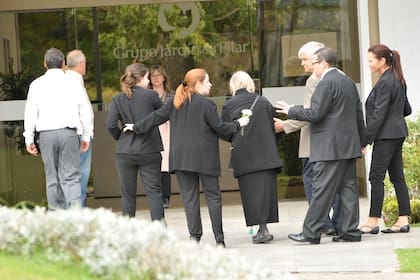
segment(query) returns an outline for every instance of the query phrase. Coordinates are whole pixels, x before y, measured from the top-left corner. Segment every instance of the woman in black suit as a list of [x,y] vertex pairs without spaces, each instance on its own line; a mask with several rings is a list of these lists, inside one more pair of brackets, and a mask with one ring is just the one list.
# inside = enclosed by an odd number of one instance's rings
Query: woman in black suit
[[148,201],[152,220],[160,220],[164,218],[164,214],[160,182],[161,152],[163,148],[158,128],[156,127],[144,134],[122,133],[122,128],[125,124],[139,121],[155,110],[162,106],[162,102],[156,92],[151,90],[146,89],[149,82],[148,77],[148,68],[140,63],[135,63],[127,66],[125,73],[120,80],[123,92],[117,96],[113,97],[111,107],[107,117],[106,124],[107,129],[114,139],[118,141],[116,149],[116,163],[121,186],[122,214],[134,217],[136,210],[137,176],[138,172],[142,180],[143,187]]
[[230,91],[233,96],[224,106],[222,110],[222,120],[228,122],[240,118],[242,109],[249,109],[253,106],[249,125],[226,140],[232,142],[231,158],[230,165],[233,169],[234,175],[238,180],[245,218],[247,226],[259,225],[258,233],[253,237],[252,242],[255,244],[271,241],[274,237],[268,232],[267,223],[274,223],[279,221],[278,216],[277,175],[281,165],[278,155],[277,142],[275,134],[273,119],[273,110],[270,102],[265,98],[260,95],[256,103],[255,85],[253,79],[245,72],[239,71],[234,73],[230,80]]
[[184,80],[178,87],[174,96],[169,99],[162,108],[154,112],[142,121],[137,122],[133,125],[127,125],[125,131],[132,131],[136,134],[148,133],[149,129],[169,120],[171,124],[170,135],[170,147],[169,166],[170,172],[175,172],[179,183],[180,190],[186,213],[190,239],[200,241],[202,234],[202,226],[200,212],[199,185],[200,180],[208,204],[212,227],[217,245],[225,246],[222,225],[222,207],[220,187],[218,178],[221,174],[218,135],[228,136],[235,132],[248,123],[249,118],[242,118],[236,121],[228,123],[222,122],[217,112],[216,104],[206,97],[209,93],[211,86],[207,72],[203,69],[192,69],[186,73]]
[[373,149],[369,178],[371,185],[371,201],[369,217],[367,223],[360,228],[363,233],[377,234],[379,231],[378,221],[381,216],[384,193],[384,180],[386,171],[388,171],[390,179],[394,186],[399,206],[399,217],[396,223],[390,228],[381,231],[385,233],[409,232],[409,223],[408,219],[411,213],[409,196],[403,170],[402,153],[402,146],[405,138],[408,134],[407,126],[404,117],[411,113],[411,107],[407,99],[406,93],[407,87],[402,71],[399,54],[396,50],[391,50],[385,45],[378,44],[370,47],[368,51],[368,56],[369,66],[372,72],[382,74],[366,100],[367,144],[374,144]]

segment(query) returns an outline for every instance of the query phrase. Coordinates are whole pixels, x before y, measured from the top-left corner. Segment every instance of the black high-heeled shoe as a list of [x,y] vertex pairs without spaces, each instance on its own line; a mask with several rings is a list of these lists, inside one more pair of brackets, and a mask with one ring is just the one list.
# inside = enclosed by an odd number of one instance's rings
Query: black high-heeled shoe
[[[384,230],[380,231],[383,233],[408,233],[410,231],[410,227],[408,223],[407,225],[400,226],[398,225],[394,225],[390,228],[388,228]],[[398,228],[397,230],[393,230],[392,227],[397,228]]]
[[[360,229],[360,230],[362,233],[363,234],[378,234],[379,232],[379,226],[376,226],[372,227],[368,225],[363,225]],[[368,231],[364,231],[363,228],[369,228],[369,230]]]

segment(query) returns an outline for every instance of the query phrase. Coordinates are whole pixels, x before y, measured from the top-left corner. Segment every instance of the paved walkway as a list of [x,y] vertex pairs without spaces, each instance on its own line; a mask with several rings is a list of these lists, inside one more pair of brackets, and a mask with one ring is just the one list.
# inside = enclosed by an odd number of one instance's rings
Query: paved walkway
[[[309,245],[296,243],[287,238],[288,233],[300,233],[307,206],[306,201],[279,201],[279,207],[280,223],[269,225],[270,232],[274,235],[274,240],[269,244],[252,244],[249,229],[245,225],[242,209],[241,205],[223,205],[223,223],[227,250],[236,250],[238,254],[249,259],[251,263],[258,262],[275,272],[292,272],[293,278],[302,280],[315,279],[330,280],[334,279],[347,280],[351,279],[376,280],[416,280],[420,279],[420,273],[398,273],[399,264],[394,250],[400,248],[420,248],[420,228],[412,228],[409,234],[391,234],[363,235],[362,242],[348,243],[333,243],[330,237],[322,237],[320,245]],[[188,234],[184,211],[174,197],[172,207],[166,210],[165,214],[168,228],[173,231],[179,239],[188,239]],[[201,212],[202,216],[204,232],[201,242],[215,245],[207,209],[203,207]],[[368,211],[369,203],[366,198],[362,198],[360,206],[361,222],[365,221]],[[136,216],[149,219],[148,210],[139,210]],[[231,196],[239,195],[239,193],[229,194]],[[254,232],[258,229],[254,226]]]

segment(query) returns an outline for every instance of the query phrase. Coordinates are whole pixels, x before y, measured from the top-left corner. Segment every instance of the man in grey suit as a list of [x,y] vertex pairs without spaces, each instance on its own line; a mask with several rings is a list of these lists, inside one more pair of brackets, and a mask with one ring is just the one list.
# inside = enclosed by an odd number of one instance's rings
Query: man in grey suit
[[[310,153],[310,124],[309,122],[290,119],[283,121],[280,119],[276,119],[276,132],[284,131],[287,134],[300,130],[299,153],[302,163],[302,175],[304,190],[308,203],[310,203],[312,197],[313,165],[315,163],[309,161]],[[314,53],[318,50],[326,46],[322,43],[314,41],[311,41],[304,44],[298,51],[298,56],[306,73],[312,73],[306,81],[303,108],[310,108],[311,99],[314,92],[319,81],[319,77],[313,72],[314,68],[313,61]],[[322,231],[324,234],[334,236],[341,232],[341,214],[338,196],[335,196],[332,206],[333,214],[331,218],[329,212],[326,217],[326,221]]]
[[321,79],[312,97],[310,108],[305,108],[301,106],[291,106],[283,101],[278,102],[278,112],[288,114],[289,118],[311,122],[311,142],[310,161],[314,163],[313,170],[313,186],[312,199],[305,218],[302,232],[298,234],[289,234],[289,238],[298,242],[308,242],[315,245],[320,243],[321,230],[325,223],[325,218],[329,211],[335,195],[338,194],[342,208],[342,233],[338,236],[333,237],[332,241],[361,241],[361,233],[358,228],[359,218],[359,203],[356,164],[357,158],[362,157],[362,148],[365,144],[365,128],[362,110],[362,105],[354,82],[348,77],[340,73],[335,67],[337,59],[336,53],[329,48],[322,48],[316,52],[313,64],[315,74]]

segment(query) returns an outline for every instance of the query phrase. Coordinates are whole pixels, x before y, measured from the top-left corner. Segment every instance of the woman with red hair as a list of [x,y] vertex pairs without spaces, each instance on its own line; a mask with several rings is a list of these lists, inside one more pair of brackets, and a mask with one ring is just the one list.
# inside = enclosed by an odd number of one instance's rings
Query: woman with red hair
[[210,99],[205,97],[209,94],[212,85],[209,80],[209,76],[204,69],[192,69],[186,73],[184,80],[177,88],[174,97],[168,100],[166,104],[141,121],[131,124],[127,124],[125,131],[132,131],[139,134],[146,133],[152,128],[168,120],[171,122],[170,139],[169,171],[176,173],[186,214],[190,239],[200,241],[202,234],[202,226],[200,213],[199,182],[200,180],[208,206],[214,235],[217,245],[225,246],[222,225],[222,205],[220,187],[218,178],[221,174],[218,136],[227,136],[233,134],[249,122],[249,118],[245,117],[228,123],[221,120],[217,112],[216,104]]

